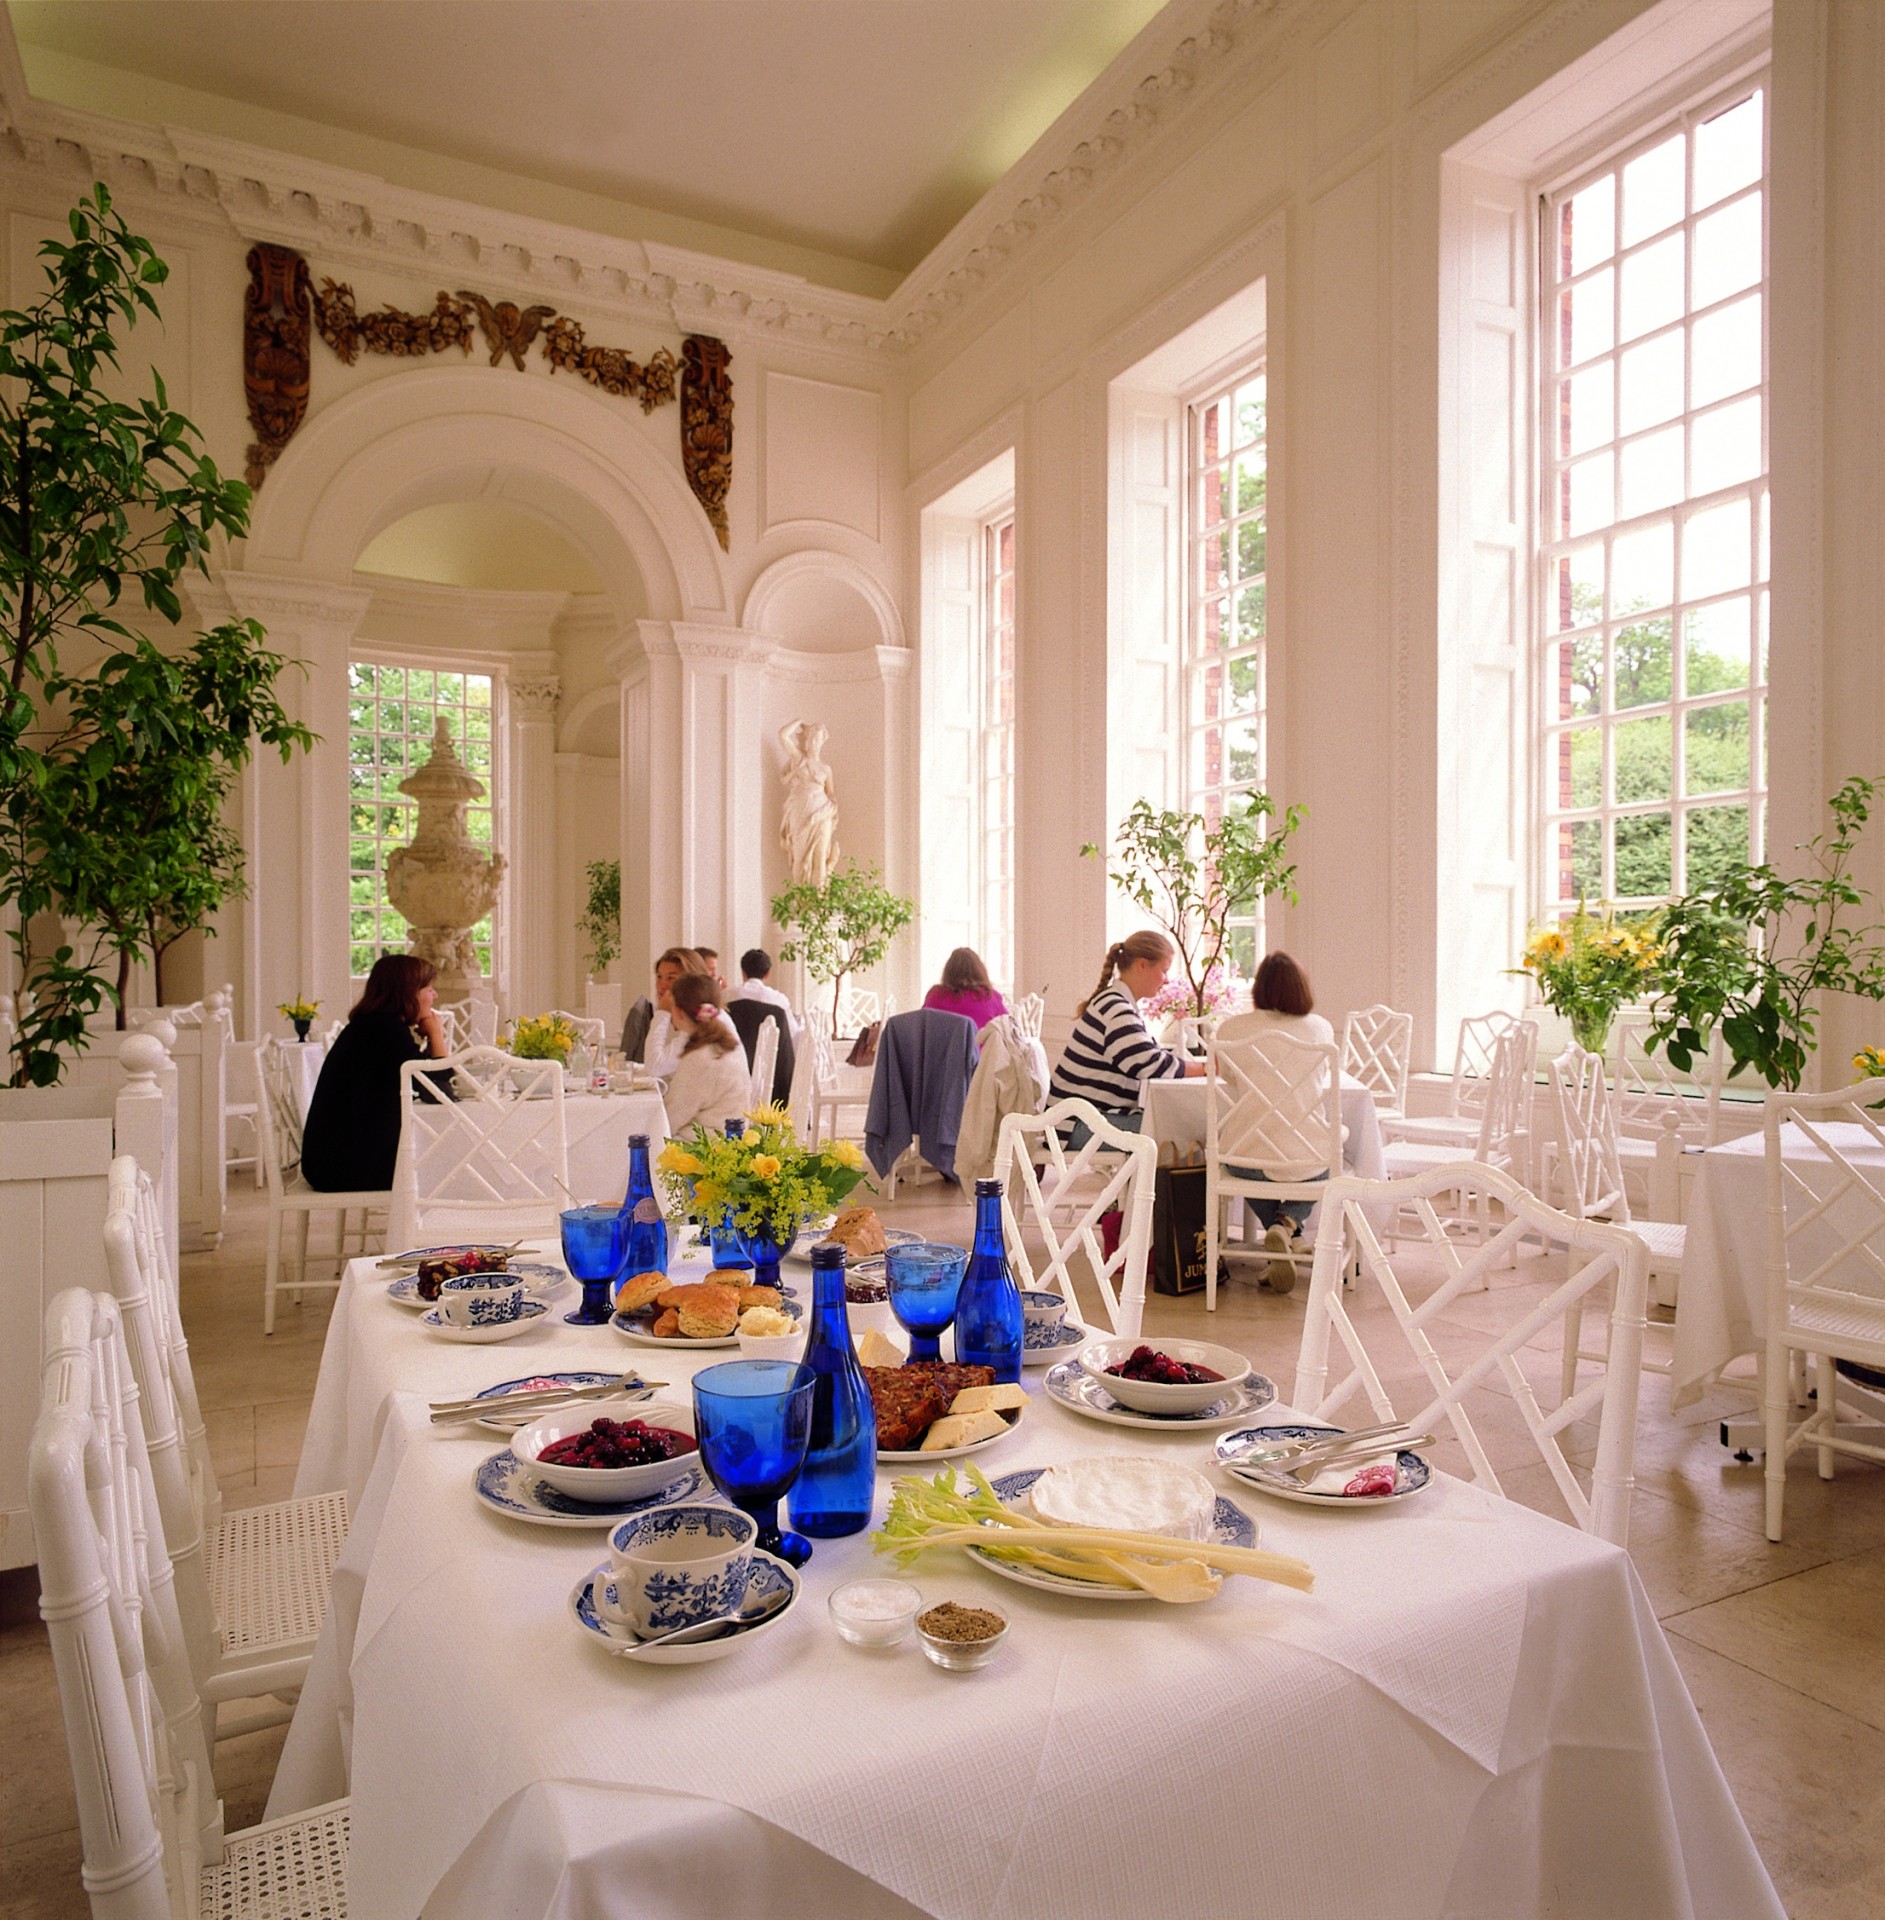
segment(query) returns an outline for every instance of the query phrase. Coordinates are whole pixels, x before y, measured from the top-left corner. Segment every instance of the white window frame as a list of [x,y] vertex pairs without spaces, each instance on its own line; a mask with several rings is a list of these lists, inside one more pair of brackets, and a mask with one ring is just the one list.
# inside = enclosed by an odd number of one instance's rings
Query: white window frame
[[[1764,65],[1658,115],[1638,134],[1539,188],[1537,591],[1533,622],[1537,680],[1538,907],[1542,918],[1559,917],[1577,905],[1564,891],[1574,827],[1595,821],[1600,843],[1600,885],[1590,896],[1643,909],[1689,889],[1686,820],[1697,813],[1745,805],[1749,824],[1748,858],[1763,858],[1768,797],[1766,763],[1771,408],[1769,379],[1772,84]],[[1753,294],[1763,301],[1760,384],[1696,406],[1687,386],[1677,413],[1626,436],[1617,431],[1622,353],[1683,331]],[[1684,138],[1684,212],[1681,222],[1625,246],[1619,224],[1610,256],[1573,274],[1560,273],[1558,210],[1574,195],[1609,177],[1680,131]],[[1758,281],[1699,308],[1693,305],[1694,226],[1756,193],[1761,194],[1761,261]],[[1763,160],[1757,180],[1697,210],[1694,197],[1694,130],[1759,91],[1763,96]],[[1683,577],[1683,527],[1697,516],[1743,499],[1749,504],[1749,585],[1689,597]],[[1749,611],[1749,674],[1746,688],[1691,695],[1686,689],[1687,616],[1746,598]],[[1684,235],[1685,289],[1682,315],[1627,342],[1621,340],[1622,263],[1679,230]],[[1761,467],[1756,477],[1692,495],[1692,425],[1753,396],[1761,405]],[[1692,794],[1687,787],[1687,716],[1744,700],[1748,708],[1749,772],[1746,786]],[[1623,449],[1676,427],[1684,433],[1684,488],[1678,501],[1625,518],[1616,515]],[[1618,538],[1666,523],[1670,527],[1674,570],[1670,602],[1626,613],[1613,607],[1611,554]],[[1671,689],[1668,701],[1616,708],[1612,648],[1616,635],[1646,620],[1667,618],[1671,639]],[[1634,722],[1667,717],[1671,728],[1669,797],[1620,802],[1615,787],[1617,730]],[[1670,892],[1619,896],[1616,885],[1616,824],[1667,812],[1670,820]],[[1613,367],[1611,437],[1572,454],[1563,442],[1559,382],[1567,373],[1608,362]],[[1582,360],[1559,366],[1560,295],[1607,270],[1613,271],[1610,346]],[[1612,462],[1612,518],[1575,534],[1561,532],[1564,490],[1571,468],[1606,451]],[[1596,621],[1562,625],[1559,608],[1566,576],[1560,564],[1596,543],[1605,555],[1603,603]],[[1604,647],[1601,700],[1595,714],[1562,711],[1560,649],[1581,637]],[[1564,791],[1572,733],[1595,725],[1601,742],[1599,794],[1595,804],[1571,805]],[[1685,351],[1684,364],[1692,376],[1696,356]]]

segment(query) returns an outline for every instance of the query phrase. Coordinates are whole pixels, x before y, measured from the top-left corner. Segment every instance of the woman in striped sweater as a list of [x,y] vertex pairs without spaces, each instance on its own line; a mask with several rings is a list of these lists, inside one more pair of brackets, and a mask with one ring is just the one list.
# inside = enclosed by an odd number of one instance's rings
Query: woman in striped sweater
[[[1050,1100],[1078,1097],[1093,1103],[1115,1125],[1137,1132],[1143,1120],[1141,1097],[1145,1080],[1202,1075],[1204,1066],[1161,1047],[1152,1038],[1137,1004],[1162,989],[1174,960],[1174,947],[1164,935],[1145,929],[1109,947],[1098,988],[1078,1009],[1076,1025],[1051,1079]],[[1068,1143],[1077,1150],[1090,1137],[1085,1127],[1075,1125]]]

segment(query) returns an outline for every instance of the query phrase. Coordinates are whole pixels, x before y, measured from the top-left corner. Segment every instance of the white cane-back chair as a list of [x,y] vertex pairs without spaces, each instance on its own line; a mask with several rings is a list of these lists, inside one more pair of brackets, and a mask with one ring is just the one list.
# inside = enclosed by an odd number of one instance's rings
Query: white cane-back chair
[[[853,1069],[839,1058],[827,1013],[820,1007],[807,1010],[808,1046],[798,1054],[806,1062],[804,1099],[810,1145],[816,1146],[829,1139],[844,1137],[860,1139],[868,1112],[872,1076],[868,1071]],[[847,1111],[856,1116],[854,1125],[847,1127],[841,1118]],[[798,1111],[799,1091],[794,1085],[794,1111]]]
[[[1326,1182],[1342,1171],[1343,1132],[1339,1103],[1340,1055],[1333,1045],[1308,1042],[1280,1030],[1242,1040],[1216,1043],[1210,1050],[1206,1079],[1206,1308],[1215,1311],[1218,1263],[1224,1234],[1226,1203],[1234,1198],[1313,1202],[1320,1198]],[[1295,1263],[1311,1256],[1293,1249],[1265,1256]]]
[[1441,1115],[1381,1119],[1384,1142],[1406,1141],[1465,1148],[1469,1158],[1479,1136],[1482,1111],[1489,1095],[1500,1042],[1518,1017],[1500,1009],[1461,1020],[1445,1111]]
[[1528,1186],[1532,1183],[1531,1103],[1537,1027],[1532,1021],[1508,1021],[1495,1040],[1472,1135],[1464,1149],[1435,1141],[1405,1138],[1397,1127],[1393,1137],[1384,1143],[1384,1161],[1388,1178],[1411,1177],[1436,1165],[1455,1163],[1463,1158],[1499,1169]]
[[[1768,1095],[1763,1116],[1767,1211],[1766,1332],[1763,1383],[1765,1438],[1765,1531],[1769,1541],[1781,1541],[1787,1459],[1800,1448],[1816,1449],[1819,1478],[1831,1481],[1839,1453],[1885,1465],[1885,1446],[1859,1437],[1838,1422],[1838,1359],[1885,1370],[1885,1125],[1881,1124],[1879,1081],[1867,1080],[1850,1089],[1816,1095]],[[1816,1399],[1799,1424],[1789,1426],[1791,1362],[1794,1354],[1811,1360]]]
[[771,1103],[780,1039],[780,1024],[768,1018],[760,1024],[755,1037],[751,1066],[751,1097],[754,1107]]
[[[1641,1242],[1621,1228],[1575,1219],[1548,1207],[1509,1176],[1494,1169],[1454,1163],[1402,1181],[1374,1182],[1346,1176],[1330,1184],[1319,1226],[1311,1288],[1291,1402],[1307,1417],[1351,1425],[1405,1418],[1415,1430],[1452,1429],[1477,1484],[1504,1493],[1468,1406],[1468,1395],[1502,1381],[1504,1404],[1516,1403],[1528,1433],[1579,1528],[1620,1546],[1628,1543],[1647,1260]],[[1567,1248],[1567,1271],[1539,1301],[1528,1289],[1481,1351],[1451,1374],[1429,1335],[1468,1288],[1483,1288],[1494,1264],[1505,1260],[1528,1234]],[[1599,1377],[1549,1411],[1542,1408],[1523,1363],[1531,1342],[1595,1294],[1609,1303],[1607,1360]],[[1420,1288],[1437,1263],[1441,1279],[1431,1291],[1410,1293],[1374,1231],[1370,1210],[1419,1218],[1424,1242]],[[1455,1195],[1500,1225],[1478,1245],[1460,1245],[1433,1200]],[[1564,1448],[1580,1421],[1597,1421],[1595,1462],[1586,1487]],[[1388,1315],[1352,1313],[1341,1284],[1351,1248],[1358,1254],[1356,1306],[1371,1289]],[[1410,1357],[1425,1380],[1396,1403],[1385,1382],[1405,1373]]]
[[519,1060],[501,1050],[476,1048],[439,1060],[408,1061],[401,1066],[402,1133],[395,1177],[396,1201],[420,1243],[442,1234],[505,1235],[556,1234],[560,1211],[570,1203],[563,1064],[558,1060]]
[[[1138,1335],[1142,1322],[1158,1152],[1151,1138],[1115,1127],[1088,1101],[1067,1098],[1037,1115],[1010,1113],[999,1124],[993,1177],[1002,1182],[1004,1237],[1021,1288],[1058,1291],[1077,1315],[1080,1310],[1068,1261],[1081,1256],[1094,1281],[1112,1333],[1125,1338]],[[1121,1231],[1112,1257],[1104,1257],[1098,1227],[1099,1218],[1116,1207],[1121,1213]],[[1091,1137],[1077,1151],[1066,1148],[1061,1131],[1083,1122]],[[1024,1231],[1032,1223],[1045,1247],[1039,1265],[1029,1251]],[[1070,1208],[1066,1197],[1091,1174],[1098,1182]],[[1047,1198],[1037,1160],[1051,1177],[1052,1199]],[[1054,1213],[1073,1211],[1064,1228],[1055,1226]]]
[[[1658,1218],[1680,1220],[1686,1211],[1682,1180],[1682,1154],[1705,1150],[1722,1139],[1722,1095],[1726,1079],[1727,1048],[1719,1027],[1711,1035],[1706,1053],[1685,1076],[1663,1054],[1646,1045],[1651,1023],[1648,1014],[1620,1014],[1611,1034],[1610,1101],[1618,1133],[1619,1154],[1626,1180],[1635,1182],[1643,1197],[1646,1211]],[[1672,1137],[1678,1152],[1672,1162],[1662,1143]]]
[[47,1626],[78,1803],[84,1881],[96,1920],[337,1920],[345,1914],[349,1808],[341,1801],[225,1837],[198,1698],[174,1603],[170,1566],[116,1305],[105,1295],[68,1288],[48,1306],[41,1405],[28,1459],[28,1494],[39,1560],[41,1614]]
[[[237,1097],[225,1100],[226,1144],[226,1168],[230,1170],[251,1169],[255,1188],[264,1189],[266,1182],[258,1110],[259,1094],[255,1063],[261,1042],[230,1042],[225,1055],[226,1086],[237,1091]],[[246,1141],[238,1137],[237,1128],[246,1131]]]
[[[298,1300],[302,1289],[338,1289],[349,1250],[353,1214],[358,1213],[357,1252],[366,1252],[372,1213],[384,1214],[392,1197],[387,1190],[324,1191],[309,1187],[300,1170],[302,1127],[296,1096],[288,1080],[280,1042],[264,1040],[257,1055],[257,1121],[270,1207],[264,1283],[264,1335],[274,1333],[278,1291],[286,1283]],[[308,1271],[309,1226],[315,1212],[336,1215],[336,1252],[331,1274],[315,1279]],[[292,1278],[282,1279],[284,1228],[291,1218],[297,1226]]]
[[1368,1088],[1382,1121],[1404,1118],[1411,1057],[1413,1016],[1380,1003],[1345,1016],[1341,1041],[1344,1073]]
[[580,1045],[587,1047],[593,1057],[601,1053],[607,1045],[606,1023],[600,1018],[553,1008],[548,1018],[565,1020],[574,1028]]
[[1029,993],[1019,997],[1010,1011],[1022,1038],[1038,1043],[1041,1039],[1045,1007],[1044,994]]
[[494,1000],[475,996],[461,1008],[463,1024],[462,1043],[467,1046],[495,1047],[500,1024],[497,1005]]

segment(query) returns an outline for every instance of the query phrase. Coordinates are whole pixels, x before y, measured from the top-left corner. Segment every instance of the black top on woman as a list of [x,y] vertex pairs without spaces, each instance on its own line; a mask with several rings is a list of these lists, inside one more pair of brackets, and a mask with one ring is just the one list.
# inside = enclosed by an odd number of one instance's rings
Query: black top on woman
[[330,1046],[309,1106],[303,1130],[302,1173],[309,1186],[322,1192],[379,1192],[391,1189],[401,1128],[400,1068],[408,1061],[446,1054],[442,1028],[435,1010],[434,967],[413,955],[384,955],[374,964],[360,999]]

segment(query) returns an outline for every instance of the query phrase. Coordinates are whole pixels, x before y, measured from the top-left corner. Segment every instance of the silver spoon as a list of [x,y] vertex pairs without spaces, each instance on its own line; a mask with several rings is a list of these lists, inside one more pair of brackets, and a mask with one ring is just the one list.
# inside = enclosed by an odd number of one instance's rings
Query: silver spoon
[[658,1647],[719,1637],[727,1628],[734,1626],[745,1628],[758,1625],[783,1608],[792,1597],[792,1588],[785,1587],[770,1595],[757,1608],[718,1615],[654,1637],[638,1640],[624,1651],[635,1654]]

